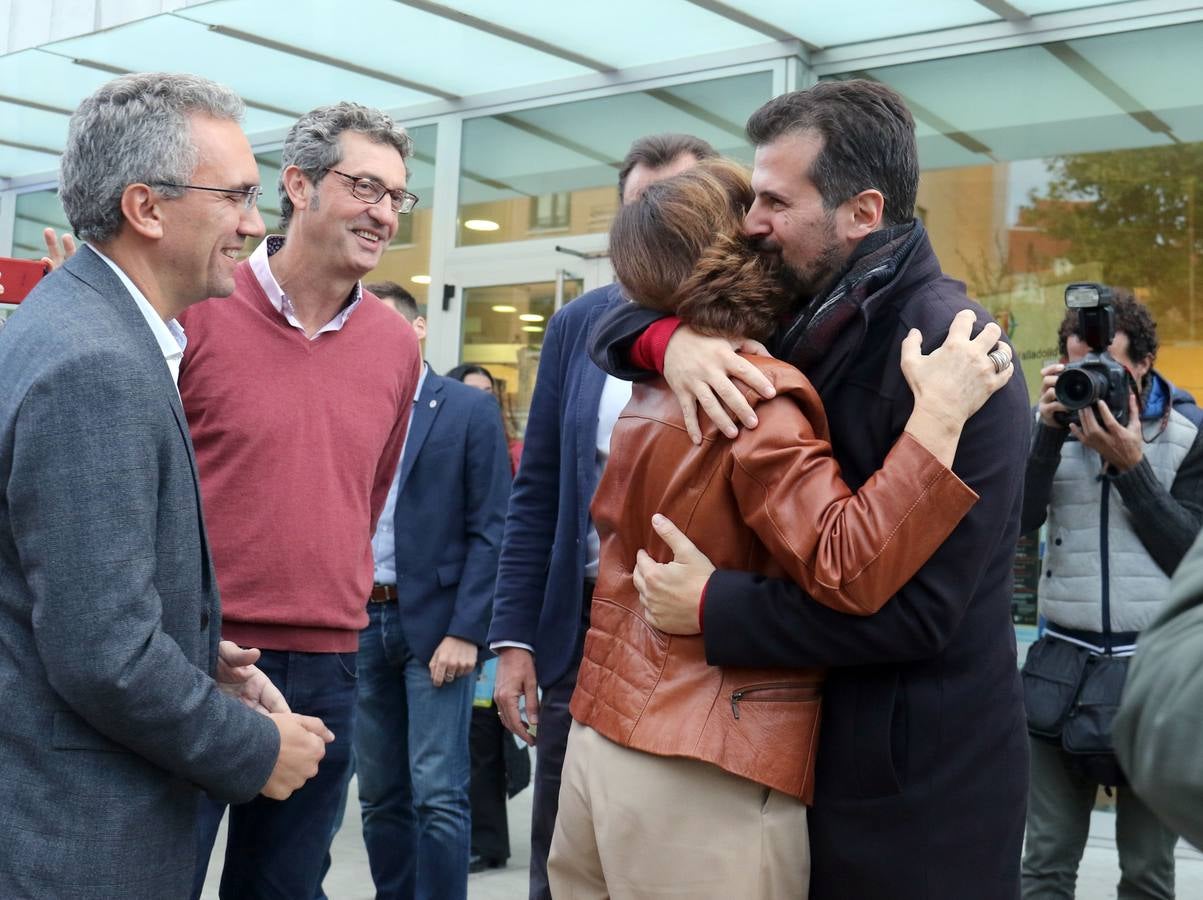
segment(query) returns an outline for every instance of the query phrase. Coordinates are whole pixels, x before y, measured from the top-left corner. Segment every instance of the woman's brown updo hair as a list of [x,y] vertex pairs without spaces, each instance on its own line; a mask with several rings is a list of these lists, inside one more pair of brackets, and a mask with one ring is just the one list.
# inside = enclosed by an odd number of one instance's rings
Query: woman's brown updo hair
[[620,209],[610,232],[610,250],[616,276],[630,298],[641,305],[676,315],[700,333],[765,339],[773,333],[789,301],[777,277],[775,259],[757,253],[743,233],[742,220],[754,197],[747,170],[735,162],[719,158],[704,160],[685,172],[650,185],[638,199]]

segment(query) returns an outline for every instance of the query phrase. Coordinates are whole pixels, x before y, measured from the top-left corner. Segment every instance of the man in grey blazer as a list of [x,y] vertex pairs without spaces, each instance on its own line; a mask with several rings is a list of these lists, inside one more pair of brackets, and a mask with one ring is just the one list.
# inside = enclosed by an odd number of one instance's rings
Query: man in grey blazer
[[0,782],[6,790],[0,832],[0,896],[7,898],[174,898],[188,895],[194,866],[196,806],[200,788],[233,802],[260,794],[283,799],[315,773],[330,735],[320,721],[292,715],[281,696],[252,665],[258,653],[219,643],[220,607],[202,520],[192,448],[175,381],[184,338],[173,318],[190,303],[232,291],[234,259],[246,236],[262,236],[256,163],[238,124],[243,103],[227,89],[193,76],[137,75],[115,79],[83,102],[72,118],[61,170],[61,198],[75,233],[88,244],[40,284],[0,333],[0,685],[6,708],[0,720]]

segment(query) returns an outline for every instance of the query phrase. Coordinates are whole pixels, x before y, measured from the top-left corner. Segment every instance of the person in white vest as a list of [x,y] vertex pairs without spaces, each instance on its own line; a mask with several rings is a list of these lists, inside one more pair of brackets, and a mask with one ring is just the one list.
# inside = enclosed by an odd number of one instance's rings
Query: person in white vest
[[[1067,408],[1058,401],[1054,386],[1068,364],[1081,360],[1090,349],[1083,339],[1077,310],[1070,308],[1060,330],[1061,363],[1045,367],[1026,475],[1021,528],[1028,533],[1047,521],[1047,539],[1038,592],[1039,612],[1045,623],[1044,636],[1031,649],[1024,670],[1032,759],[1022,885],[1023,899],[1072,898],[1098,786],[1117,789],[1116,839],[1121,873],[1118,898],[1173,898],[1175,836],[1131,790],[1109,751],[1110,721],[1138,634],[1153,621],[1168,595],[1169,579],[1198,534],[1203,516],[1203,450],[1198,407],[1153,368],[1159,343],[1150,311],[1125,290],[1114,291],[1114,337],[1107,350],[1128,373],[1127,422],[1123,425],[1103,400],[1079,410],[1067,425]],[[1059,691],[1063,706],[1054,717],[1042,716],[1042,701]],[[1103,744],[1082,740],[1088,723]]]

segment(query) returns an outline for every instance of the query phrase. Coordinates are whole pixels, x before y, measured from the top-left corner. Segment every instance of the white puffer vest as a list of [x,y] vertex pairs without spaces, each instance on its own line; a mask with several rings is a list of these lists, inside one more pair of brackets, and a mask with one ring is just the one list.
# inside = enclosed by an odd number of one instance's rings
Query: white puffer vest
[[[1054,625],[1098,633],[1103,631],[1103,589],[1107,590],[1111,632],[1139,632],[1151,622],[1167,595],[1169,578],[1149,555],[1131,525],[1129,514],[1117,489],[1102,475],[1102,458],[1075,440],[1066,440],[1054,479],[1049,505],[1047,543],[1038,590],[1039,611]],[[1172,411],[1165,429],[1152,443],[1143,445],[1144,456],[1158,481],[1169,491],[1179,468],[1198,434],[1194,425],[1177,411]],[[1146,433],[1155,426],[1149,421]]]

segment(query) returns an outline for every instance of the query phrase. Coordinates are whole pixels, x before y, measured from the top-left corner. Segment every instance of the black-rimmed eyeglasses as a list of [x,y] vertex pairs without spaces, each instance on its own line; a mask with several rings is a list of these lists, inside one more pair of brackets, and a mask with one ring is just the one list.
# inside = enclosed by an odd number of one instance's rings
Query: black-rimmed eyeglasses
[[358,199],[370,204],[376,204],[387,194],[390,198],[390,204],[393,211],[399,214],[407,214],[411,212],[419,200],[418,196],[403,189],[391,190],[370,178],[354,176],[329,167],[326,171],[331,172],[347,180],[350,184],[351,193]]
[[242,198],[237,200],[247,211],[256,207],[262,194],[262,188],[258,186],[246,189],[211,187],[163,182],[154,182],[155,186],[169,187],[183,189],[208,191],[225,194],[229,199]]

